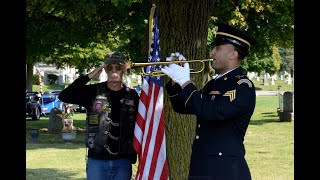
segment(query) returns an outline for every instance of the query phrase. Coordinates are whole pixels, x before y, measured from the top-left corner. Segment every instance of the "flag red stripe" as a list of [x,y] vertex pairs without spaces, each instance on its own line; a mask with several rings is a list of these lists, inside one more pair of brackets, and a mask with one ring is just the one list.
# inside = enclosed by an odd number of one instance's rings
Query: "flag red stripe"
[[164,177],[162,178],[160,179],[162,180],[167,180],[168,176],[169,176],[168,171],[169,173],[168,168],[167,161],[165,161],[165,163],[163,167],[162,174],[161,172],[161,177]]
[[[152,111],[152,115],[151,115],[149,127],[147,133],[146,140],[146,144],[145,142],[143,153],[141,163],[140,161],[139,165],[141,169],[140,174],[141,172],[141,176],[143,176],[143,170],[144,170],[147,157],[147,156],[149,149],[150,142],[153,131],[152,130],[153,125],[154,121],[154,111],[155,103],[154,103],[153,104]],[[150,83],[149,90],[148,94],[149,94],[148,99],[149,105],[150,103],[152,99],[152,91],[155,85],[151,82]],[[154,99],[153,98],[153,103],[154,101]],[[151,106],[147,107],[149,108]],[[148,110],[147,111],[148,113]]]
[[[143,172],[144,162],[142,154],[143,134],[140,140],[141,143],[139,143],[139,141],[134,138],[133,145],[134,143],[134,147],[138,153],[139,161],[139,163],[137,171],[136,179],[141,179],[142,177],[141,173]],[[136,125],[138,125],[144,134],[145,122],[145,121],[147,110],[143,111],[145,112],[138,112],[138,117],[136,121]],[[149,86],[149,85],[145,80],[142,85],[144,85],[143,86],[140,97],[141,101],[140,103],[143,103],[147,109],[148,106],[146,106],[147,102],[149,102],[148,98],[149,98],[147,93],[145,93],[144,89],[150,89],[149,87],[145,88],[145,86]],[[142,118],[139,118],[140,117]]]
[[[154,88],[154,96],[153,102],[154,102],[153,106],[152,115],[151,119],[153,120],[152,123],[152,127],[150,124],[149,128],[149,132],[152,132],[151,135],[150,136],[154,135],[152,134],[153,133],[154,133],[157,135],[155,136],[162,135],[158,133],[160,132],[156,130],[157,131],[153,131],[153,127],[155,122],[155,116],[157,105],[157,101],[159,93],[159,90],[160,88],[154,85],[153,84]],[[149,173],[149,179],[153,179],[154,177],[155,166],[157,162],[157,156],[155,159],[155,155],[158,155],[159,150],[157,146],[159,142],[155,141],[153,145],[153,153],[152,157],[151,162]],[[151,138],[148,138],[149,142],[147,143],[150,144],[150,142]],[[158,125],[158,130],[159,130],[159,126]],[[161,145],[161,142],[160,143]]]
[[147,100],[148,96],[143,89],[142,89],[140,97],[140,101],[147,107],[148,104],[147,103],[148,101]]
[[[138,111],[137,116],[136,122],[136,126],[140,126],[139,127],[143,133],[144,132],[146,111],[142,112]],[[141,158],[142,148],[141,150],[142,146],[143,145],[139,142],[142,142],[143,138],[143,134],[141,137],[136,137],[136,133],[135,135],[135,137],[133,140],[133,146],[138,154],[139,159]],[[142,90],[140,96],[140,102],[138,103],[142,103],[146,108],[147,106],[147,99],[148,97],[144,90],[144,89],[148,89],[149,84],[147,81],[143,80],[142,87],[143,85]]]
[[140,147],[141,147],[140,143],[138,143],[138,140],[136,136],[133,137],[133,142],[137,142],[132,144],[134,145],[133,146],[137,153],[139,154],[140,150],[141,151]]
[[162,142],[164,135],[164,127],[159,125],[163,123],[164,123],[164,115],[163,117],[164,112],[162,108],[162,111],[158,128],[156,139],[155,145],[153,153],[152,162],[150,170],[149,177],[154,177],[154,175],[157,163],[158,157],[160,150],[161,144],[162,146]]

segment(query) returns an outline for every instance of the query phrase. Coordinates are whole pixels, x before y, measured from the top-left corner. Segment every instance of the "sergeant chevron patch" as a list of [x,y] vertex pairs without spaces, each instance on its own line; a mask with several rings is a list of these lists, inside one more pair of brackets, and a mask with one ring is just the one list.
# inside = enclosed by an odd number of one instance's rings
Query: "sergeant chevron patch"
[[232,91],[227,91],[223,96],[229,97],[231,103],[235,98],[235,96],[236,90],[230,90]]
[[249,81],[251,80],[246,79],[241,79],[237,82],[239,85],[243,83],[249,84],[248,85],[251,89],[252,85],[253,84]]

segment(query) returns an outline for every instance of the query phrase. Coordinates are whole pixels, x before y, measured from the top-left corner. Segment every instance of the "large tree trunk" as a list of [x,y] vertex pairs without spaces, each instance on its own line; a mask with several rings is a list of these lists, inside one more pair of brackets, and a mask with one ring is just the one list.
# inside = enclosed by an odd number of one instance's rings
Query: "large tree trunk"
[[28,91],[32,91],[33,79],[33,66],[35,65],[27,62],[26,65],[26,90]]
[[[165,57],[169,57],[171,52],[180,52],[188,59],[205,59],[209,56],[206,48],[208,31],[208,26],[213,5],[213,1],[209,0],[153,0],[157,8],[157,14],[159,21],[160,41],[162,61],[165,61]],[[169,175],[170,179],[187,179],[189,171],[189,167],[192,143],[194,139],[196,119],[194,115],[182,115],[174,112],[169,101],[168,95],[165,92],[165,97],[164,101],[165,105],[165,117],[167,152],[167,157],[169,169]],[[200,89],[203,85],[203,78],[209,76],[203,72],[201,73],[191,75],[191,79]],[[201,64],[190,64],[190,67],[197,69],[201,68]],[[165,78],[166,83],[169,79]]]

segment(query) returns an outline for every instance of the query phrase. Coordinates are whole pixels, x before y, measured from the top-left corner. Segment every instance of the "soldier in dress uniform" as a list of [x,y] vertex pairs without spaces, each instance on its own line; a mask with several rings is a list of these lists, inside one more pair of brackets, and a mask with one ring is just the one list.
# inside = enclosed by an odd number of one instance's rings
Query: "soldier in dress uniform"
[[[217,24],[216,38],[213,43],[214,47],[210,52],[210,56],[213,60],[211,65],[216,72],[220,73],[216,78],[209,81],[202,89],[198,89],[190,80],[190,71],[189,64],[185,63],[181,66],[177,64],[171,64],[162,68],[163,72],[172,79],[165,85],[172,105],[175,112],[186,114],[193,114],[197,116],[196,135],[193,143],[189,174],[189,179],[237,180],[251,180],[251,174],[247,163],[245,157],[244,137],[254,110],[256,102],[255,86],[247,76],[244,70],[241,66],[241,61],[247,56],[251,46],[256,43],[254,39],[250,37],[243,32],[233,27],[221,23]],[[180,53],[173,54],[167,60],[174,58],[181,60],[186,60]]]

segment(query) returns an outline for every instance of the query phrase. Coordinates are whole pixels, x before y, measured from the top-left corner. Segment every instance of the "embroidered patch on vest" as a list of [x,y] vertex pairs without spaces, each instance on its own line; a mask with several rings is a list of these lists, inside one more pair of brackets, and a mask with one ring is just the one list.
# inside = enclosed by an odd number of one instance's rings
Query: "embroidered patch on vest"
[[94,138],[93,137],[89,137],[88,142],[88,146],[89,148],[93,148],[94,146]]
[[230,90],[232,91],[227,91],[223,96],[229,97],[231,103],[235,98],[235,96],[236,90]]
[[253,84],[249,81],[251,80],[246,79],[241,79],[237,82],[239,85],[243,83],[249,84],[248,85],[251,89],[252,85]]
[[98,114],[94,114],[86,116],[88,117],[88,120],[89,124],[96,125],[98,125],[99,121],[98,118]]
[[134,106],[134,101],[132,100],[126,99],[125,102],[125,104],[130,106]]
[[99,101],[97,100],[94,105],[94,107],[95,111],[100,112],[101,112],[102,108],[102,103],[103,105],[102,101]]

